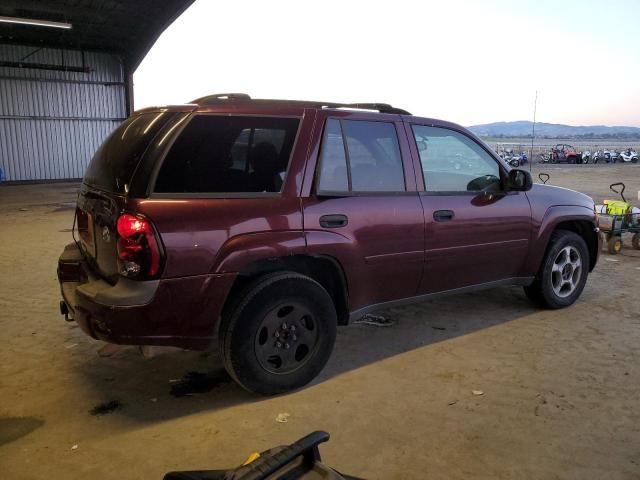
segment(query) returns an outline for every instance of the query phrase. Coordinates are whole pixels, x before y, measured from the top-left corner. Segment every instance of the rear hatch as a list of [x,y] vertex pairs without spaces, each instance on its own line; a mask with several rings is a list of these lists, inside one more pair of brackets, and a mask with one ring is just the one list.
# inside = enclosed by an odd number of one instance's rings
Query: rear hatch
[[146,151],[162,128],[175,118],[175,112],[156,111],[135,114],[122,123],[104,142],[92,159],[85,174],[79,194],[76,212],[76,221],[77,239],[86,259],[98,274],[111,283],[116,283],[119,274],[116,223],[119,216],[125,208],[132,179]]

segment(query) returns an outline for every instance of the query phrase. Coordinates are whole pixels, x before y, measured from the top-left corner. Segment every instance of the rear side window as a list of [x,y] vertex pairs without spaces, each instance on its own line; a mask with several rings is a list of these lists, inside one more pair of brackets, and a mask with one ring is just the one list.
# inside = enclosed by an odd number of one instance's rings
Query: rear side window
[[104,191],[126,194],[133,174],[139,163],[142,156],[150,143],[162,127],[175,117],[175,113],[165,111],[149,113],[131,116],[126,120],[105,140],[92,159],[85,173],[84,183]]
[[189,122],[176,140],[164,160],[155,185],[155,192],[168,193],[252,193],[267,192],[276,193],[281,191],[300,120],[291,118],[197,115]]
[[319,192],[331,193],[368,192],[399,192],[405,190],[403,165],[395,125],[389,122],[380,122],[328,119],[326,125],[321,152],[317,188]]

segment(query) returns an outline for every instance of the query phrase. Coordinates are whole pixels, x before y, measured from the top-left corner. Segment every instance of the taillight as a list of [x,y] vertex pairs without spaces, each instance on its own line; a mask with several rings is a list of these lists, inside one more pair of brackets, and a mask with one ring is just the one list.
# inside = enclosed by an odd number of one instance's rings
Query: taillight
[[120,273],[127,277],[154,277],[159,273],[161,260],[161,251],[152,224],[144,217],[127,213],[122,213],[117,220],[117,230],[118,234],[117,249]]

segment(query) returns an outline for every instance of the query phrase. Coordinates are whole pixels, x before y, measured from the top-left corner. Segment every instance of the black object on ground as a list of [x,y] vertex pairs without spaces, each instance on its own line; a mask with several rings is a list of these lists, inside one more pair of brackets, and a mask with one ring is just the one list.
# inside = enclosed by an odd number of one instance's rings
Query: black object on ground
[[94,416],[98,416],[113,413],[114,411],[122,409],[124,406],[120,401],[116,400],[110,400],[112,401],[102,403],[97,405],[88,412]]
[[183,471],[170,472],[164,476],[164,480],[223,480],[227,479],[242,480],[265,480],[269,478],[303,479],[320,478],[328,480],[360,480],[360,479],[342,474],[324,465],[321,461],[318,445],[329,440],[329,434],[321,431],[316,431],[290,445],[277,447],[258,454],[252,455],[244,464],[237,468],[229,470]]
[[190,371],[180,380],[172,385],[170,391],[171,395],[175,397],[182,397],[200,394],[208,392],[220,385],[231,382],[231,378],[224,372],[205,373]]

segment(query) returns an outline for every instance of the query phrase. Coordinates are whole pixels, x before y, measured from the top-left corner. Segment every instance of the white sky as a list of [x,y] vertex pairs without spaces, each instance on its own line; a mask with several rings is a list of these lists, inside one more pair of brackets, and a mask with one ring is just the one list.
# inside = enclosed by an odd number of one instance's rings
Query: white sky
[[550,123],[625,125],[640,126],[640,0],[542,0],[352,1],[198,0],[166,30],[134,74],[135,108],[183,102],[211,93],[244,92],[255,98],[281,98],[349,102],[383,102],[407,109],[415,114],[449,120],[466,125],[497,121],[532,120],[534,95],[538,89],[537,120]]

